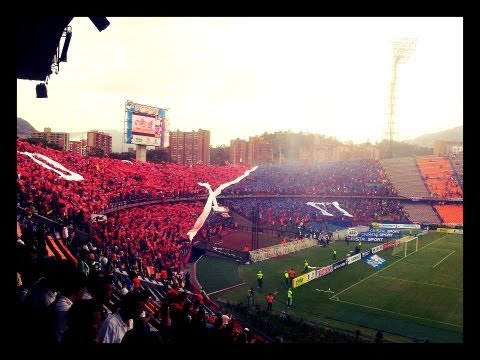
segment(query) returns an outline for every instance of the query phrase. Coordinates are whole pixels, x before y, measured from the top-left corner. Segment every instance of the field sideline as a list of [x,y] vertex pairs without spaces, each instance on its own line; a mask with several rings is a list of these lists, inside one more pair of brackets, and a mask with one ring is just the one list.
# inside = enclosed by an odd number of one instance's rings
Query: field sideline
[[[337,258],[342,259],[356,245],[337,242],[325,248],[315,247],[282,257],[248,265],[239,265],[235,262],[203,257],[197,264],[197,277],[204,287],[214,300],[227,300],[235,303],[246,302],[247,289],[252,286],[256,291],[257,302],[262,308],[266,308],[265,297],[270,291],[275,295],[274,311],[282,311],[307,320],[350,331],[358,329],[365,333],[381,330],[388,336],[405,338],[406,340],[427,339],[433,342],[463,342],[463,235],[433,233],[420,237],[417,252],[408,253],[406,257],[391,256],[392,249],[376,254],[388,261],[377,271],[361,260],[293,290],[293,308],[286,308],[286,289],[283,275],[284,271],[293,267],[298,275],[302,273],[304,259],[308,260],[311,266],[324,266],[332,263],[331,254],[334,247],[337,251]],[[263,288],[258,290],[255,275],[260,269],[264,274]],[[362,243],[363,251],[377,244]],[[219,291],[241,283],[245,284],[223,291]]]

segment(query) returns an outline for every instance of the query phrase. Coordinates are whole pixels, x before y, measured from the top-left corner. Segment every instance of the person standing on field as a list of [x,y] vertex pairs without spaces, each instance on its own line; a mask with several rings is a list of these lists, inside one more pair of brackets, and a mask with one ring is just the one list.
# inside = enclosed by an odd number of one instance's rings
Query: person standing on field
[[262,289],[263,276],[262,272],[260,269],[257,274],[257,276],[258,288]]
[[309,266],[308,262],[306,259],[304,263],[304,268],[303,273],[304,273],[308,272]]
[[266,298],[267,302],[267,311],[271,312],[272,310],[273,300],[274,298],[271,292]]
[[289,271],[289,275],[290,281],[289,285],[290,287],[293,286],[293,281],[295,277],[295,271],[292,267]]
[[291,288],[289,288],[287,292],[287,305],[290,309],[291,308],[293,301],[293,292]]
[[337,257],[336,256],[336,251],[334,248],[332,255],[332,259],[336,261]]
[[255,304],[254,295],[255,295],[254,293],[254,289],[252,287],[248,290],[247,295],[247,305],[250,305],[250,301],[252,306],[253,305]]

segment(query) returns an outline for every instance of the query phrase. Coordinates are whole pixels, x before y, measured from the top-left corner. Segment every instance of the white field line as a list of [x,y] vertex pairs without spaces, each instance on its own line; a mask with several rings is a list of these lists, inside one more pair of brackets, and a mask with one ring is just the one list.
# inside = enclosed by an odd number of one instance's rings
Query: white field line
[[375,276],[382,278],[384,278],[408,282],[419,284],[432,286],[445,288],[463,291],[463,288],[458,288],[454,287],[446,286],[435,284],[423,282],[421,282],[410,280],[402,279],[393,277],[377,275],[375,273]]
[[450,323],[433,320],[432,319],[415,316],[401,313],[393,311],[383,309],[365,305],[355,303],[346,301],[340,300],[337,298],[336,302],[337,301],[349,304],[363,307],[376,310],[395,314],[414,318],[428,321],[436,323],[444,324],[456,327],[463,328],[463,325],[459,325]]
[[197,273],[196,268],[198,261],[203,257],[203,253],[197,260],[197,261],[194,262],[193,269],[194,277],[194,281],[201,286],[201,285],[197,278]]
[[436,264],[432,267],[434,268],[442,262],[447,258],[454,253],[455,253],[455,250],[454,250],[442,259]]
[[224,291],[240,286],[246,284],[243,282],[239,284],[238,284],[222,289],[212,292],[211,292],[207,294],[208,296]]
[[[384,267],[378,271],[363,279],[346,288],[330,298],[332,300],[333,297],[337,297],[339,301],[338,296],[342,293],[359,284],[382,271],[388,268],[398,262],[413,254],[417,252],[413,252],[403,257]],[[449,235],[444,235],[444,236],[434,241],[418,250],[419,251],[448,236]]]
[[418,266],[426,267],[431,269],[433,267],[431,266],[420,264],[408,262],[404,261],[406,262],[403,262],[403,264],[407,264],[411,265]]

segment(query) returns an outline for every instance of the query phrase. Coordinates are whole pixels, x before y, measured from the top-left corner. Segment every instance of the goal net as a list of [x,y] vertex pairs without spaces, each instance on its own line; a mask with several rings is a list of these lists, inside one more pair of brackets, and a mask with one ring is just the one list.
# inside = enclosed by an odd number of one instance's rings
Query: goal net
[[396,240],[393,248],[392,255],[396,256],[405,257],[409,254],[418,250],[418,237],[416,236],[405,236],[400,239]]

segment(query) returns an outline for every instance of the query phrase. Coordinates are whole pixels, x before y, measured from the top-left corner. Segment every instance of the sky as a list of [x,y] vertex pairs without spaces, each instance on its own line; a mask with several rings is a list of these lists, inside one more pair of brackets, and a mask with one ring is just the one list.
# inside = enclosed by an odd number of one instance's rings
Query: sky
[[48,84],[48,98],[36,99],[34,81],[17,80],[17,116],[22,117],[40,131],[51,126],[52,131],[79,132],[97,129],[124,130],[124,108],[126,100],[168,109],[171,130],[189,131],[201,129],[211,130],[211,146],[229,145],[231,139],[244,139],[267,132],[288,131],[320,134],[355,143],[380,141],[385,134],[390,86],[393,76],[393,56],[392,43],[402,38],[416,39],[416,49],[405,63],[397,67],[397,105],[398,137],[400,141],[462,125],[463,121],[463,17],[429,18],[410,18],[238,17],[225,18],[193,17],[108,18],[110,26],[100,33],[88,18],[76,17],[71,21],[72,34],[67,63],[60,63],[60,73],[51,75]]

